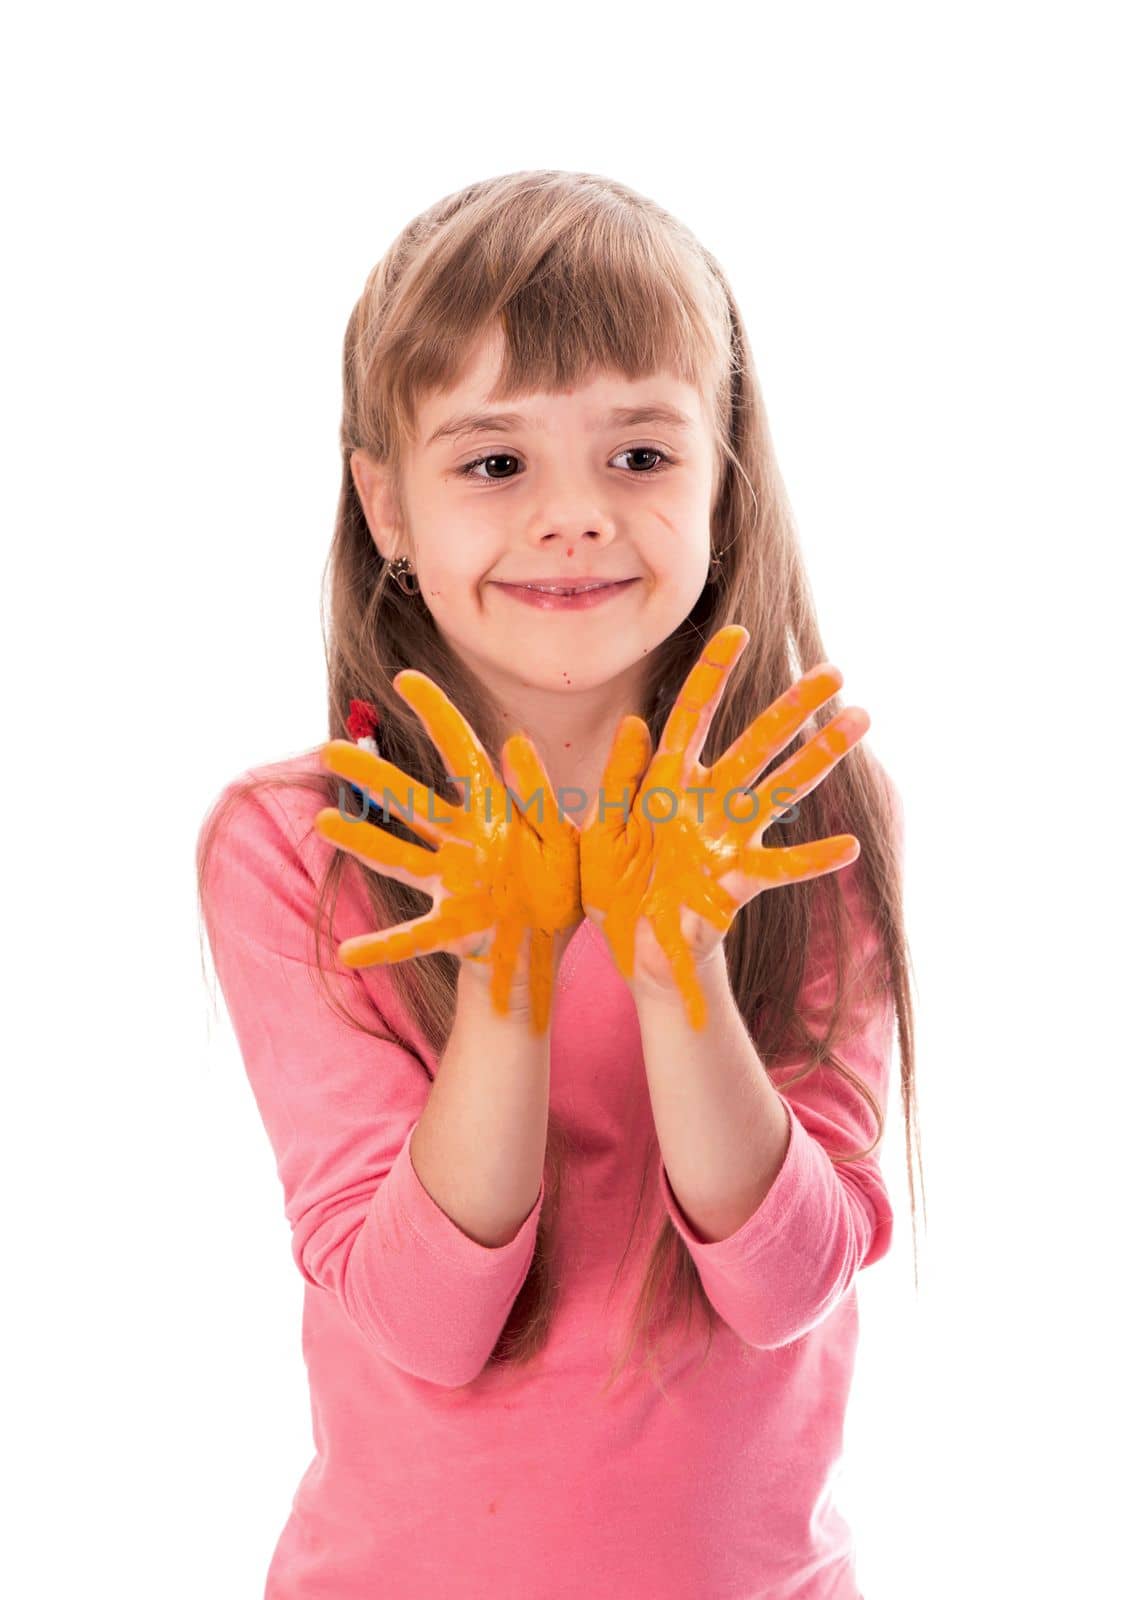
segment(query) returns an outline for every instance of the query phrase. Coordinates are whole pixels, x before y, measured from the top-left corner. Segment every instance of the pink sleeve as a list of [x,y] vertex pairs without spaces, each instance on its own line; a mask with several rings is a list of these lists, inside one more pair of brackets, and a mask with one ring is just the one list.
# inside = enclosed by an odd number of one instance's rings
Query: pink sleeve
[[[408,1373],[444,1387],[459,1387],[475,1378],[488,1360],[531,1263],[544,1186],[514,1239],[499,1247],[486,1247],[463,1232],[436,1203],[418,1178],[411,1160],[409,1138],[427,1101],[431,1080],[420,1057],[394,1039],[359,974],[336,963],[337,943],[367,928],[357,900],[340,896],[326,958],[334,963],[328,980],[340,1004],[382,1033],[376,1038],[350,1026],[331,1009],[314,971],[312,933],[316,888],[276,790],[240,800],[221,826],[207,870],[206,921],[216,971],[258,1107],[277,1160],[295,1261],[308,1285],[335,1298],[345,1315],[378,1354]],[[387,982],[384,972],[369,968],[365,980]],[[326,853],[334,847],[313,835]]]
[[[661,1160],[658,1177],[666,1210],[697,1266],[704,1290],[721,1317],[751,1346],[769,1350],[795,1341],[826,1318],[848,1292],[858,1272],[889,1251],[894,1217],[875,1149],[862,1161],[832,1164],[828,1152],[848,1153],[870,1144],[876,1130],[871,1110],[858,1091],[835,1070],[822,1065],[779,1095],[789,1118],[789,1142],[784,1162],[758,1209],[735,1233],[719,1241],[702,1241],[681,1211]],[[868,997],[859,983],[847,1007],[836,1055],[868,1086],[886,1116],[890,1066],[896,1018],[892,991]],[[835,995],[834,957],[825,922],[814,928],[800,1004],[809,1027],[821,1036]],[[864,908],[855,864],[838,872],[855,937],[849,936],[845,982],[851,991],[852,972],[872,982],[869,961],[883,955],[880,934]],[[902,859],[903,818],[901,800],[891,785],[896,847]],[[799,1055],[774,1067],[773,1076],[787,1082],[804,1063]]]

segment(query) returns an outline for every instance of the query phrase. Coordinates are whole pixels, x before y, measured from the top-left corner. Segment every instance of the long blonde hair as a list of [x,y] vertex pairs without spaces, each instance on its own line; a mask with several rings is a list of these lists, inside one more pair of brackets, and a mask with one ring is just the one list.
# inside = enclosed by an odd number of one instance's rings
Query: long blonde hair
[[[723,624],[741,622],[751,633],[713,722],[709,743],[716,756],[803,672],[826,657],[742,319],[720,266],[686,228],[656,204],[610,178],[542,169],[483,180],[442,199],[408,224],[370,274],[350,317],[344,342],[341,488],[328,566],[328,738],[346,738],[350,699],[368,699],[379,708],[381,754],[455,802],[459,798],[420,722],[389,685],[400,668],[421,668],[449,694],[497,763],[505,731],[497,704],[448,647],[420,596],[404,596],[375,547],[353,482],[349,457],[360,448],[387,465],[396,486],[421,393],[451,386],[478,336],[500,325],[505,335],[504,365],[492,399],[577,385],[597,371],[617,370],[630,380],[668,369],[712,397],[720,464],[710,532],[720,563],[686,620],[653,654],[643,713],[657,742],[675,694],[708,638]],[[759,895],[737,915],[724,944],[733,993],[767,1069],[787,1053],[808,1063],[782,1089],[821,1067],[841,1073],[868,1102],[877,1126],[871,1146],[830,1158],[837,1163],[863,1160],[883,1137],[884,1112],[869,1088],[833,1051],[845,1003],[844,899],[833,874]],[[860,840],[859,877],[887,957],[878,987],[894,996],[912,1223],[916,1214],[912,1149],[921,1165],[915,1094],[912,1005],[892,785],[863,743],[840,762],[792,814],[786,839],[775,822],[764,842],[795,844],[849,830]],[[570,1150],[566,1131],[551,1111],[546,1146],[546,1189],[531,1266],[489,1361],[530,1362],[546,1342],[556,1291],[555,1257],[559,1190]],[[665,1217],[646,1262],[626,1345],[607,1380],[614,1382],[642,1335],[654,1376],[652,1330],[680,1311],[688,1327],[697,1308],[706,1322],[708,1348],[718,1319],[683,1240]],[[423,892],[366,869],[337,851],[319,888],[315,949],[328,1004],[366,1033],[374,1028],[339,1007],[324,979],[335,953],[326,936],[347,861],[363,883],[376,929],[416,918],[432,904]],[[438,1057],[453,1025],[458,957],[443,952],[382,968]],[[798,1016],[797,1003],[816,913],[829,917],[835,942],[837,997],[824,1038],[814,1038]],[[314,790],[328,806],[339,802],[339,779],[328,773],[277,779]],[[213,814],[196,860],[202,893],[208,852],[227,807]],[[377,811],[370,820],[419,843],[399,818]],[[811,719],[820,728],[843,707],[838,695]],[[812,736],[807,728],[779,755],[770,772]],[[269,779],[251,779],[231,796],[234,801]],[[632,1236],[651,1169],[644,1168]]]

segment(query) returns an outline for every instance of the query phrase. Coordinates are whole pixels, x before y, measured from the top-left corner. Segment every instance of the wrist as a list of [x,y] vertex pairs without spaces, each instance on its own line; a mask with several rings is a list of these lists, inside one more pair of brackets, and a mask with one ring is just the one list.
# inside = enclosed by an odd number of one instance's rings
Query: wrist
[[[494,970],[492,960],[488,958],[473,960],[464,958],[461,962],[458,979],[460,987],[468,990],[476,1000],[490,1000],[494,981]],[[509,987],[509,1006],[511,1011],[528,1009],[529,995],[528,985],[516,974],[512,977]]]
[[[683,994],[673,973],[663,978],[634,976],[625,981],[634,998],[661,1006],[665,1004],[680,1007],[683,1003]],[[724,945],[720,942],[707,956],[693,961],[693,976],[706,992],[721,986],[729,987],[729,977]]]

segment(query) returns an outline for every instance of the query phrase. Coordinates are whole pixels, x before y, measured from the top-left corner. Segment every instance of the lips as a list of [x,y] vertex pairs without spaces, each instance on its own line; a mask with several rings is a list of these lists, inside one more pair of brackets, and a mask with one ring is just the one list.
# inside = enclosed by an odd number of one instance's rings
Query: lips
[[517,586],[539,593],[563,595],[570,594],[585,593],[611,586],[611,580],[567,585],[551,584],[525,584]]
[[612,599],[632,588],[640,579],[634,577],[620,580],[570,579],[533,580],[522,582],[508,582],[496,581],[495,586],[505,595],[517,602],[544,611],[563,611],[576,612],[611,603]]
[[529,589],[544,593],[561,594],[592,590],[630,581],[630,579],[613,580],[585,579],[569,578],[549,580],[499,580],[505,587]]

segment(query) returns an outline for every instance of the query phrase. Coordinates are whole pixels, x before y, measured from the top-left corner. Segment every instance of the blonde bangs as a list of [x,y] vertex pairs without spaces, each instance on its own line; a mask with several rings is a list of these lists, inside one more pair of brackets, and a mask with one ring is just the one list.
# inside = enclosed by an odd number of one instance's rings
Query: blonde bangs
[[496,183],[479,198],[472,195],[425,240],[398,282],[359,302],[383,308],[379,325],[354,329],[351,380],[365,437],[346,442],[395,463],[401,441],[415,440],[418,406],[423,396],[455,386],[480,338],[496,327],[505,335],[500,375],[487,400],[495,404],[540,391],[559,392],[582,385],[601,372],[616,372],[630,381],[670,371],[710,400],[721,436],[726,437],[731,352],[727,296],[707,254],[691,234],[672,233],[671,219],[610,196],[606,179],[588,194],[572,174],[567,185],[516,183],[509,199]]

